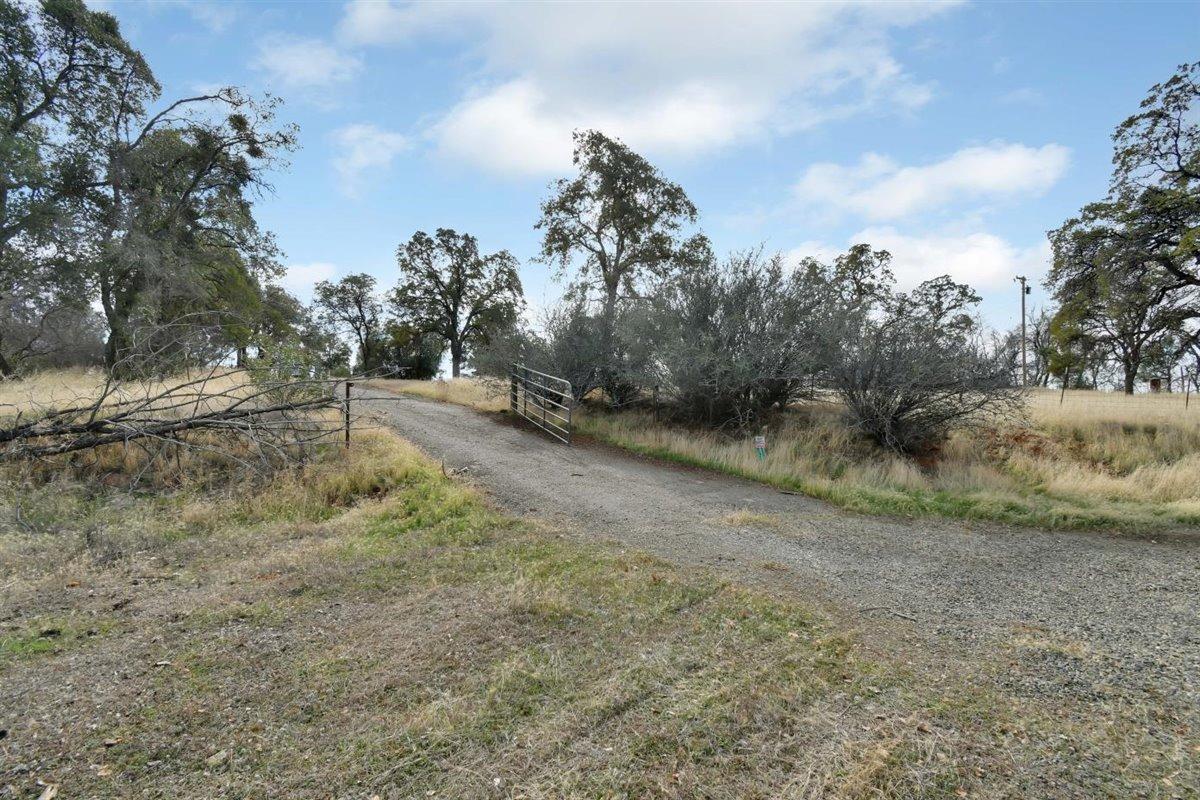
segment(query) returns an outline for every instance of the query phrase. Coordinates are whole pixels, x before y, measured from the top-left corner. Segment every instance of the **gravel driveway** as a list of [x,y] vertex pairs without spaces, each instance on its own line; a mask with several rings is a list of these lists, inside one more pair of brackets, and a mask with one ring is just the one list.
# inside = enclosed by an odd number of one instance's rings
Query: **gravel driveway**
[[[1147,697],[1183,709],[1200,707],[1200,534],[1146,537],[1025,530],[990,524],[867,517],[845,512],[816,500],[710,472],[680,468],[598,446],[565,447],[529,430],[503,424],[461,406],[370,389],[362,393],[398,432],[483,488],[510,512],[554,521],[581,535],[620,542],[676,562],[694,564],[786,583],[867,627],[884,620],[926,640],[969,651],[1035,639],[1044,669],[1033,669],[1034,691]],[[743,509],[770,516],[748,525],[726,517]]]

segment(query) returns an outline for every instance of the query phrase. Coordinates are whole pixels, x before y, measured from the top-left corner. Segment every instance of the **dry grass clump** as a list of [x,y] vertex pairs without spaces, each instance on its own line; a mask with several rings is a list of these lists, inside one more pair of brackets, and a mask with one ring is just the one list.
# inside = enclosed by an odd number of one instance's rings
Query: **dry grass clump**
[[784,522],[778,516],[770,513],[756,512],[750,509],[742,509],[727,514],[722,517],[722,522],[732,527],[780,528]]

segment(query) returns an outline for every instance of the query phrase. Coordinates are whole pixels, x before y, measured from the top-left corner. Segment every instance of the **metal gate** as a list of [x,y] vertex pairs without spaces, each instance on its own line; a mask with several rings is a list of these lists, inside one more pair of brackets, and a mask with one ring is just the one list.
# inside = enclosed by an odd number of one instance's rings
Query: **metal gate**
[[571,444],[573,394],[570,382],[514,363],[510,372],[510,407],[513,412],[529,421],[559,441]]

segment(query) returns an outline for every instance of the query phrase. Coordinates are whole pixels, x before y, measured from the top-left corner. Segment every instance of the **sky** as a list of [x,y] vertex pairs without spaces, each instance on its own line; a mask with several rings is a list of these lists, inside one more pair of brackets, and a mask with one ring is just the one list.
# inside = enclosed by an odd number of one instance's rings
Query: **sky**
[[286,256],[285,286],[307,301],[314,281],[367,271],[386,289],[396,283],[395,249],[416,231],[446,227],[475,235],[485,253],[506,249],[522,262],[521,278],[534,315],[563,291],[550,267],[536,262],[538,206],[554,179],[571,175],[571,130],[593,127],[625,141],[682,186],[700,211],[699,225],[720,253],[760,246],[789,255],[830,258],[858,241],[889,250],[902,288],[945,273],[974,286],[984,299],[980,311],[993,327],[1012,327],[1021,317],[1015,274],[1031,278],[1033,306],[1045,303],[1041,282],[1050,264],[1045,233],[1106,192],[1111,166],[1111,131],[1179,64],[1200,59],[1200,14],[1195,3],[987,3],[406,4],[381,0],[276,3],[197,0],[89,0],[117,17],[127,38],[145,55],[163,86],[164,101],[229,84],[282,98],[281,120],[299,125],[300,149],[269,178],[275,189],[256,203],[260,224],[275,233]]

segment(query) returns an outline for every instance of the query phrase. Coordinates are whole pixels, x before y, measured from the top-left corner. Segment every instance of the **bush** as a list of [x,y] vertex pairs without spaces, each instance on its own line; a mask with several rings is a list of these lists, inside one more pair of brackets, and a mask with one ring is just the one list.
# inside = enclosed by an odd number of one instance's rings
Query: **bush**
[[590,313],[587,302],[568,299],[547,312],[543,318],[541,332],[522,327],[515,327],[506,332],[496,334],[487,345],[477,348],[472,357],[471,366],[478,375],[505,379],[512,364],[517,363],[542,372],[564,378],[572,384],[574,400],[578,401],[599,386],[603,351],[599,316]]
[[882,289],[857,307],[845,308],[839,323],[830,327],[824,341],[834,357],[829,372],[830,380],[846,405],[851,423],[881,446],[902,454],[921,455],[936,449],[955,428],[977,424],[995,416],[1014,413],[1021,399],[1005,360],[985,347],[979,336],[977,323],[968,312],[980,299],[970,288],[943,277],[925,282],[907,295]]
[[810,392],[819,364],[811,330],[827,289],[827,276],[820,270],[807,268],[787,273],[782,256],[766,257],[758,250],[731,256],[723,265],[711,260],[684,273],[671,282],[658,303],[659,378],[680,419],[712,426],[744,426],[758,421],[771,407],[785,406]]
[[1002,350],[985,348],[969,310],[980,300],[969,288],[944,277],[929,281],[907,294],[894,291],[889,253],[858,244],[828,265],[809,258],[790,270],[780,255],[766,257],[760,249],[732,255],[723,262],[710,258],[698,260],[670,277],[653,300],[624,303],[618,310],[611,349],[604,344],[603,320],[587,302],[570,299],[548,313],[541,333],[515,329],[475,356],[474,366],[481,374],[504,375],[513,361],[570,380],[576,401],[601,388],[615,406],[642,398],[646,386],[659,386],[677,421],[716,428],[757,425],[770,411],[809,397],[819,388],[835,390],[845,403],[853,426],[882,446],[904,454],[920,454],[937,447],[953,428],[974,424],[998,413],[1013,411],[1018,399]]

